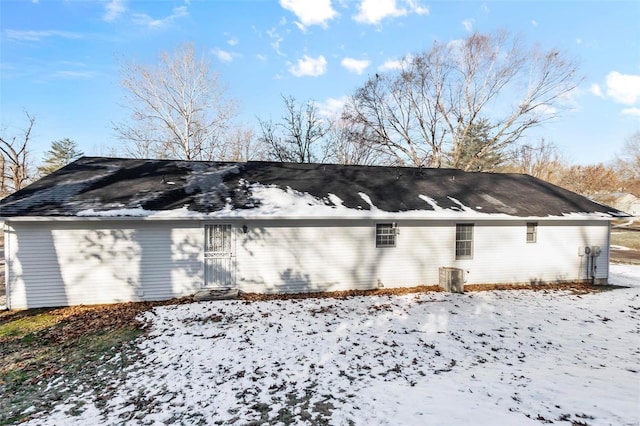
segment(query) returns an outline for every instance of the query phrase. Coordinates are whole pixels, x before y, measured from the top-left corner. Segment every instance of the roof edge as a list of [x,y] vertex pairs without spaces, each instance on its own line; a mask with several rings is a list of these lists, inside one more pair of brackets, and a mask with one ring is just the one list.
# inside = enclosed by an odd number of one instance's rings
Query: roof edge
[[491,217],[473,216],[440,216],[420,217],[385,215],[357,216],[275,216],[255,215],[233,216],[206,216],[180,216],[172,217],[162,216],[158,217],[150,216],[143,217],[137,216],[30,216],[0,217],[0,221],[7,222],[84,222],[141,221],[182,221],[205,222],[232,222],[253,220],[266,221],[288,220],[297,221],[360,221],[364,220],[397,222],[402,221],[440,221],[473,222],[524,221],[598,221],[609,222],[626,218],[620,217],[588,215],[578,216],[530,216],[526,217],[510,216],[495,216]]

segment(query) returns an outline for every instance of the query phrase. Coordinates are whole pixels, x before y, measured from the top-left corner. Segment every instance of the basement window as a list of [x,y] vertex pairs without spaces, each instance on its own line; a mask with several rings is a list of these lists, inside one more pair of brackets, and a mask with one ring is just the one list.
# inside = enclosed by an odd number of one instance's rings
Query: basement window
[[529,243],[536,243],[537,241],[537,231],[538,223],[534,222],[528,222],[526,226],[526,242]]
[[396,227],[394,223],[377,223],[376,226],[376,247],[380,248],[383,247],[395,247],[396,243]]
[[473,255],[473,234],[474,224],[456,224],[456,231],[455,254],[456,259],[472,259]]

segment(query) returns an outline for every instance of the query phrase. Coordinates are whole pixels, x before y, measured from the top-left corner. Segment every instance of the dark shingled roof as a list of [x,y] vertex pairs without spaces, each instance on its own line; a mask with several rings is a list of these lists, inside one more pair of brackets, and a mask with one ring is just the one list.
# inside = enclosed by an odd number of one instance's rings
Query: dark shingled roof
[[35,216],[74,216],[86,209],[98,211],[115,209],[136,208],[153,211],[165,211],[185,207],[194,212],[208,213],[218,211],[228,205],[248,213],[259,205],[259,201],[252,198],[251,184],[273,185],[309,194],[331,205],[329,193],[341,198],[344,207],[365,211],[372,208],[358,193],[367,194],[376,208],[387,212],[400,212],[414,210],[430,211],[434,208],[418,195],[429,197],[444,211],[459,212],[462,208],[452,198],[480,213],[500,213],[516,217],[536,217],[559,216],[575,213],[595,213],[610,217],[628,216],[613,208],[596,203],[582,196],[527,175],[468,172],[452,169],[438,169],[257,162],[236,163],[224,162],[202,162],[84,157],[0,201],[0,217]]

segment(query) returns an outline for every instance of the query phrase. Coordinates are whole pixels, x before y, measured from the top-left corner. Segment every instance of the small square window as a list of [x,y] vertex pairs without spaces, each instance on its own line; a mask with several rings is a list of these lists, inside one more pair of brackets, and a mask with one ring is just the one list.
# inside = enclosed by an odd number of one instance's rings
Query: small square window
[[538,224],[533,222],[531,222],[526,224],[526,242],[529,243],[536,243],[537,241],[537,230]]
[[395,224],[391,223],[380,223],[376,225],[376,247],[395,247],[396,239],[396,229]]
[[473,256],[473,232],[474,224],[456,224],[456,230],[455,253],[456,259],[471,259]]

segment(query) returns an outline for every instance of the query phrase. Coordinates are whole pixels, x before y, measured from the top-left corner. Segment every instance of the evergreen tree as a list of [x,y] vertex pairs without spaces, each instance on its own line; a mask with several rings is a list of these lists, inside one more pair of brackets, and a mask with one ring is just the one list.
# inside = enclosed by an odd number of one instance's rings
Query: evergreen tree
[[496,145],[494,140],[491,136],[492,125],[488,120],[481,118],[474,122],[470,125],[468,131],[463,140],[459,145],[459,152],[452,154],[454,167],[474,171],[494,171],[505,159],[504,148]]
[[43,176],[50,174],[70,163],[79,157],[83,155],[83,152],[78,149],[76,142],[66,138],[61,140],[52,142],[51,149],[46,152],[42,165],[38,167],[38,175]]

